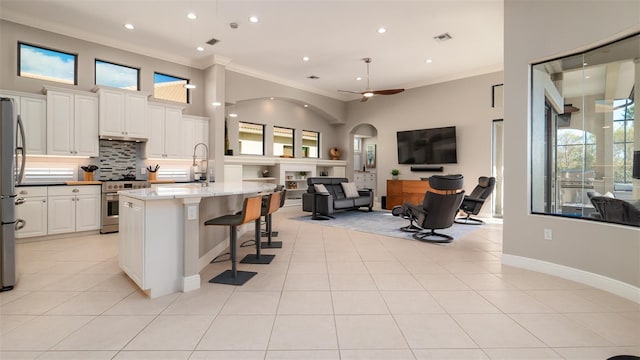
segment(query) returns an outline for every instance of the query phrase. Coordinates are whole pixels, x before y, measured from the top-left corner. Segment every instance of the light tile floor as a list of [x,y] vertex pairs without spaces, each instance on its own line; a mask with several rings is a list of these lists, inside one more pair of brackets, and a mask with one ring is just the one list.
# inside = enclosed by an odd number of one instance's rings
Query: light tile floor
[[[502,225],[490,223],[448,245],[436,245],[325,226],[325,222],[309,223],[289,219],[301,214],[296,206],[278,210],[273,220],[284,248],[263,250],[277,256],[271,265],[239,265],[260,273],[243,287],[210,284],[206,281],[229,267],[229,262],[211,264],[202,270],[202,288],[196,291],[149,299],[118,268],[118,234],[97,235],[19,244],[17,249],[20,280],[14,291],[0,293],[0,359],[450,359],[601,359],[620,354],[640,354],[640,305],[616,296],[568,280],[501,265]],[[241,249],[241,256],[254,250],[250,247]]]

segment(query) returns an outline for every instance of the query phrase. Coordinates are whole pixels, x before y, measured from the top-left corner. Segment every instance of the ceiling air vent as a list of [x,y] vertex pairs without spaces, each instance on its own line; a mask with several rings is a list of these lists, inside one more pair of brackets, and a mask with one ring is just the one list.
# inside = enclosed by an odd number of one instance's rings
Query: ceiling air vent
[[213,38],[208,41],[206,43],[213,46],[214,45],[219,42],[219,40],[214,38]]
[[451,35],[448,33],[444,33],[439,35],[438,35],[434,37],[435,40],[441,42],[443,42],[452,39]]
[[319,77],[315,75],[312,75],[307,77],[309,79],[315,80],[319,79]]

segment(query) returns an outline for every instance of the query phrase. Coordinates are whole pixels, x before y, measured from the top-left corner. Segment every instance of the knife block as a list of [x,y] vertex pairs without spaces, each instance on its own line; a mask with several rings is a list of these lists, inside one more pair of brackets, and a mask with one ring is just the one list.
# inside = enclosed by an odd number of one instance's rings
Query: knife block
[[94,173],[92,172],[84,172],[83,175],[83,180],[86,181],[94,181]]

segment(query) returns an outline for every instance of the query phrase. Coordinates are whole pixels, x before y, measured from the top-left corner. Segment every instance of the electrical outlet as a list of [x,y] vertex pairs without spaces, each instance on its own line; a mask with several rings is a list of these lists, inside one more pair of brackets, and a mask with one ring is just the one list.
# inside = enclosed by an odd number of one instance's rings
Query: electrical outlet
[[553,238],[553,234],[552,229],[544,229],[544,239],[547,240],[552,240]]
[[142,167],[141,170],[141,174],[144,175],[147,173],[147,169],[144,167]]

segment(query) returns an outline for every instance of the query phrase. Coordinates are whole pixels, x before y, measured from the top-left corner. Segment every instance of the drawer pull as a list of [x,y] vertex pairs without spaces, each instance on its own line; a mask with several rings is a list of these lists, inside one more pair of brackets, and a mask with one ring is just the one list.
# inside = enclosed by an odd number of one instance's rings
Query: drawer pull
[[79,192],[79,189],[75,188],[72,190],[72,192],[77,193]]

